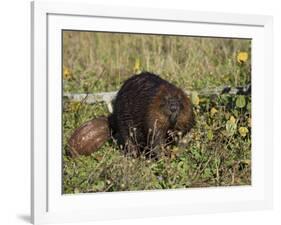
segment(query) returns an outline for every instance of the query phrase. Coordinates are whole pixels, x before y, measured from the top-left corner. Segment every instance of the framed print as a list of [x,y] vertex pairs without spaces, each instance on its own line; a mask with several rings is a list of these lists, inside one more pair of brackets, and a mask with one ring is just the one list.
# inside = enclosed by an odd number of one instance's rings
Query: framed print
[[194,12],[174,10],[114,7],[69,3],[36,2],[32,3],[32,195],[32,220],[34,224],[122,218],[147,217],[166,215],[181,215],[195,213],[263,209],[272,208],[273,129],[272,17],[266,16]]

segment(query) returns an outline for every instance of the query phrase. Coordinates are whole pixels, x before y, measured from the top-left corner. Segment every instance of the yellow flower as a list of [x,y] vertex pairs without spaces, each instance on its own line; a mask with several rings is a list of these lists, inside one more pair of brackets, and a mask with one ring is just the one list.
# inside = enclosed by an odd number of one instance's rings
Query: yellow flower
[[80,106],[80,102],[70,102],[69,105],[69,110],[72,112],[74,112],[78,110]]
[[65,67],[63,70],[63,78],[66,80],[68,80],[72,78],[72,74],[70,70],[70,69]]
[[237,56],[237,61],[240,63],[245,63],[248,59],[248,53],[246,52],[239,52]]
[[240,127],[239,130],[240,135],[243,137],[245,137],[249,131],[246,127]]
[[134,68],[134,73],[137,74],[141,73],[141,65],[140,60],[138,57],[135,61],[135,64],[133,70]]
[[191,95],[191,100],[194,105],[199,105],[200,101],[200,99],[197,92],[195,91],[193,91]]
[[231,124],[235,124],[236,120],[234,116],[231,116],[229,120],[229,121]]
[[218,112],[218,110],[217,109],[213,107],[213,109],[212,107],[210,111],[212,118],[214,114]]
[[197,95],[194,100],[194,104],[197,105],[199,105],[200,99]]

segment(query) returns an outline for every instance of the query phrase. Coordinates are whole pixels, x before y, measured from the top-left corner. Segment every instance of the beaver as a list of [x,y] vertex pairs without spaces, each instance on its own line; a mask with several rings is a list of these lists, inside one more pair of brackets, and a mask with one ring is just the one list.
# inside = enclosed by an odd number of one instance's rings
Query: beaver
[[134,75],[124,82],[116,97],[113,106],[113,113],[108,117],[109,124],[113,138],[117,141],[117,143],[126,154],[138,157],[141,153],[150,158],[159,158],[161,150],[167,146],[175,143],[178,137],[182,137],[188,133],[194,124],[194,116],[191,102],[184,92],[179,88],[155,74],[147,72],[143,72],[140,74]]

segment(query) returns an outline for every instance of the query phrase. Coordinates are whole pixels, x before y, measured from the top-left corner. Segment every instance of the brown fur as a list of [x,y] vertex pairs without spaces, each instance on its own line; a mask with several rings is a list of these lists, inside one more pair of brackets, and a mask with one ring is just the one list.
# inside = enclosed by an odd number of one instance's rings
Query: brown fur
[[106,142],[110,137],[110,132],[123,151],[128,155],[137,156],[144,154],[149,157],[158,157],[162,150],[167,146],[173,144],[177,144],[177,140],[187,134],[194,124],[194,116],[191,103],[189,99],[183,91],[170,83],[153,74],[145,72],[139,75],[134,75],[124,83],[117,95],[115,100],[113,113],[108,118],[104,117],[100,117],[87,122],[75,130],[69,141],[69,147],[71,156],[84,155],[89,155],[94,152]]
[[[190,130],[193,125],[194,121],[194,117],[192,109],[192,106],[190,101],[186,95],[181,89],[177,88],[172,88],[165,85],[162,85],[154,98],[148,108],[148,115],[149,113],[148,122],[148,126],[152,129],[155,123],[156,120],[158,129],[162,131],[163,132],[162,136],[166,136],[166,134],[171,128],[171,131],[176,133],[181,131],[183,136],[184,135]],[[177,97],[182,99],[181,103],[182,103],[183,107],[180,111],[180,112],[177,118],[177,121],[175,125],[171,127],[171,125],[169,121],[169,118],[160,110],[160,104],[162,97],[168,95],[178,96]]]
[[133,155],[138,155],[142,153],[151,157],[158,156],[162,148],[175,143],[174,137],[178,135],[183,136],[192,128],[194,121],[194,117],[191,102],[182,90],[170,83],[153,74],[145,72],[139,75],[133,76],[125,82],[118,93],[115,101],[113,114],[109,118],[109,123],[114,137],[126,154]]

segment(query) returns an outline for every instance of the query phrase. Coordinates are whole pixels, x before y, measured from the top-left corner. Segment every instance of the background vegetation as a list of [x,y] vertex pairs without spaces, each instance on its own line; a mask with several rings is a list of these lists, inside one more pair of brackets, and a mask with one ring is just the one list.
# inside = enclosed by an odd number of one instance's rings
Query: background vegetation
[[112,141],[107,142],[102,148],[88,157],[81,156],[75,159],[66,156],[67,146],[67,141],[74,129],[93,117],[110,114],[103,103],[89,105],[82,102],[71,102],[64,100],[63,123],[63,141],[64,145],[63,160],[63,187],[65,193],[138,190],[197,187],[236,185],[246,185],[251,184],[251,97],[238,95],[200,96],[200,89],[210,89],[220,86],[230,86],[234,87],[251,83],[251,41],[243,39],[209,38],[173,36],[120,34],[88,32],[63,31],[63,93],[91,93],[118,90],[124,81],[133,74],[144,70],[159,74],[164,78],[183,89],[193,91],[191,96],[196,116],[196,124],[191,133],[184,139],[182,144],[171,149],[171,157],[163,157],[156,161],[139,158],[130,158],[123,155]]

